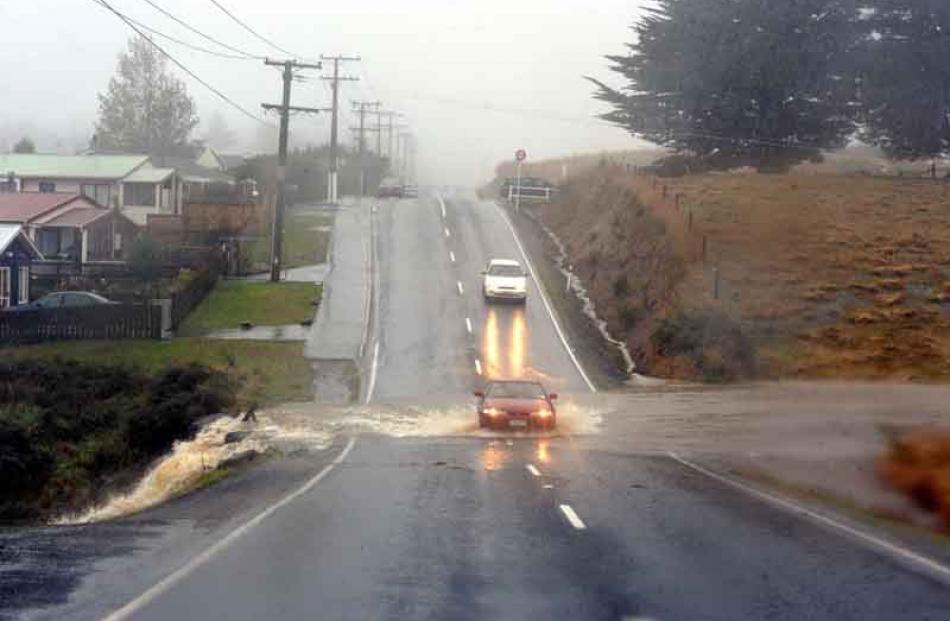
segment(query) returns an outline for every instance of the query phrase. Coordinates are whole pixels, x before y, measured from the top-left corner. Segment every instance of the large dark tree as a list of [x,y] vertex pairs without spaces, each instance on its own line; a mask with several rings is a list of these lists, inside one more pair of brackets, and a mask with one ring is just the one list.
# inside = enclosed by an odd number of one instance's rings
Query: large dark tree
[[873,0],[873,10],[864,11],[862,21],[865,25],[863,99],[866,112],[864,136],[867,141],[881,147],[891,157],[907,159],[936,156],[950,152],[950,0]]
[[600,88],[596,96],[614,107],[604,118],[653,143],[727,165],[750,164],[763,168],[781,168],[819,153],[823,149],[842,146],[854,129],[852,116],[854,81],[848,78],[848,61],[855,15],[849,0],[661,0],[633,27],[636,37],[626,56],[610,56],[611,68],[625,78],[625,87],[617,90],[595,80]]
[[99,95],[99,120],[97,124],[97,149],[114,150],[133,153],[168,155],[188,152],[190,134],[198,123],[194,101],[189,96],[183,83],[168,71],[166,58],[144,38],[139,37],[130,40],[127,52],[120,57],[116,75],[110,80],[107,92]]

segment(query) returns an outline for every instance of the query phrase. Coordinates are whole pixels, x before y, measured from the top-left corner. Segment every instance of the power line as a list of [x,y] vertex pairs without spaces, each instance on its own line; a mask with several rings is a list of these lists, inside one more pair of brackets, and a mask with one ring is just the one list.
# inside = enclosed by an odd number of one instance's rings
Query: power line
[[166,51],[133,23],[130,19],[113,7],[105,0],[91,0],[113,13],[134,31],[174,64],[187,74],[228,104],[246,116],[265,126],[273,127],[273,125],[265,121],[234,101],[222,92],[201,78],[182,63]]
[[220,46],[249,58],[260,60],[266,58],[259,55],[251,54],[245,51],[225,43],[200,31],[160,6],[152,0],[143,0],[148,4],[161,13],[192,32]]
[[216,0],[209,0],[213,4],[232,20],[254,36],[268,45],[284,54],[294,57],[300,57],[296,55],[279,46],[267,38],[260,34],[235,15]]
[[178,39],[142,23],[130,17],[125,16],[128,21],[135,24],[140,28],[160,37],[193,50],[215,56],[228,59],[247,60],[256,60],[243,55],[230,54],[213,50]]

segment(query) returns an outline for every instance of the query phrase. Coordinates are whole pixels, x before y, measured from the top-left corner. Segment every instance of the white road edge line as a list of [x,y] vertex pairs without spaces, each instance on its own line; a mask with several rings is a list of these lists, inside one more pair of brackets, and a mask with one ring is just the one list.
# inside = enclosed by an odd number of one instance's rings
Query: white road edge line
[[459,295],[463,295],[464,293],[464,289],[462,284],[461,281],[457,281],[457,287]]
[[379,356],[379,341],[377,340],[374,346],[373,357],[370,370],[370,376],[364,402],[365,404],[369,404],[373,396],[376,382]]
[[529,463],[529,464],[526,465],[526,469],[535,477],[539,477],[542,475],[535,465]]
[[444,228],[444,233],[446,238],[450,238],[451,237],[451,233],[449,229],[447,228],[448,227]]
[[447,217],[446,212],[446,207],[443,199],[441,195],[437,195],[437,198],[440,204],[441,212],[441,216],[444,220]]
[[354,437],[350,437],[347,444],[337,457],[303,485],[257,515],[193,558],[187,563],[117,610],[104,617],[104,621],[121,621],[132,617],[161,595],[176,585],[227,547],[281,508],[312,489],[338,465],[343,462],[351,451],[356,441]]
[[894,543],[889,542],[866,532],[842,523],[798,504],[790,500],[759,490],[751,486],[712,471],[681,456],[674,452],[669,452],[669,457],[681,464],[722,483],[751,495],[765,502],[810,519],[830,529],[839,531],[884,554],[888,555],[932,576],[945,584],[950,584],[950,568],[936,561]]
[[573,527],[577,530],[583,530],[587,528],[585,524],[573,509],[573,508],[566,504],[560,504],[559,509],[571,525]]
[[545,307],[553,323],[555,330],[559,337],[566,351],[582,378],[584,380],[591,392],[598,392],[596,387],[590,379],[571,348],[546,295],[543,284],[538,278],[531,262],[527,255],[515,229],[507,215],[501,207],[493,203],[505,222],[510,231],[530,273],[538,289]]
[[465,320],[467,332],[472,335],[473,329],[472,323],[470,318],[466,317]]
[[478,375],[481,376],[482,374],[482,367],[479,359],[476,358],[474,362],[475,368]]
[[454,263],[456,262],[456,258],[454,253],[453,251],[449,251],[449,256],[451,263],[455,264]]

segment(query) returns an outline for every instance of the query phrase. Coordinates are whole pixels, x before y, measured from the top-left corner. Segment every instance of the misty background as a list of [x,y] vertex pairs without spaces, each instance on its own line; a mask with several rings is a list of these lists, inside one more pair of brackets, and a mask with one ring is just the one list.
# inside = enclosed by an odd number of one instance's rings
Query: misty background
[[[631,0],[606,0],[596,3],[562,0],[481,1],[422,0],[399,2],[380,0],[316,3],[306,0],[222,0],[221,4],[277,45],[298,55],[312,58],[324,54],[360,54],[362,61],[342,64],[341,73],[361,78],[341,85],[341,142],[355,144],[349,128],[357,123],[350,100],[381,100],[385,109],[400,111],[417,139],[419,182],[470,186],[486,181],[499,161],[510,157],[516,147],[527,148],[530,159],[643,145],[624,131],[593,118],[608,108],[592,98],[593,87],[581,77],[588,75],[614,83],[604,55],[623,53],[642,2]],[[72,152],[87,147],[98,111],[97,94],[105,89],[132,32],[121,20],[91,0],[4,0],[0,5],[0,33],[5,51],[0,57],[0,151],[8,150],[23,134],[32,137],[40,151]],[[280,102],[280,73],[259,60],[234,60],[215,57],[155,38],[171,55],[247,110],[275,125],[276,118],[263,115],[261,102]],[[193,137],[206,137],[210,126],[223,120],[232,137],[213,131],[220,151],[274,152],[277,132],[243,115],[173,66],[195,100],[202,123]],[[202,32],[247,52],[280,59],[283,55],[238,26],[208,0],[155,0],[157,4]],[[150,27],[193,44],[216,48],[141,0],[109,0],[116,9]],[[330,114],[294,117],[291,121],[291,148],[329,141]],[[309,71],[294,86],[292,104],[324,108],[331,104],[329,84],[318,79],[319,71]],[[368,147],[375,148],[375,135],[367,134]]]

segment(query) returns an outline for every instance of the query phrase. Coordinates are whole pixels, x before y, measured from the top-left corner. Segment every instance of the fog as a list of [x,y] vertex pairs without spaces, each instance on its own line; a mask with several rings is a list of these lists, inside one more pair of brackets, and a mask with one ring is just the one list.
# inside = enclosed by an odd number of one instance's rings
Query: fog
[[[400,111],[418,143],[417,163],[421,183],[472,186],[489,178],[495,164],[522,146],[532,159],[583,152],[640,146],[628,134],[593,118],[607,108],[590,97],[594,88],[581,77],[587,74],[614,82],[603,55],[622,53],[641,2],[634,0],[603,0],[593,3],[570,0],[449,0],[314,2],[310,0],[220,0],[221,4],[280,47],[306,57],[342,53],[362,56],[362,62],[345,63],[342,73],[361,78],[341,86],[341,138],[352,145],[356,115],[349,110],[351,100],[382,100],[384,108]],[[125,24],[93,0],[1,0],[0,5],[0,150],[8,149],[23,133],[31,136],[42,151],[71,152],[86,146],[97,114],[97,93],[104,90],[131,32]],[[211,56],[156,38],[169,53],[245,109],[266,120],[259,104],[280,101],[280,74],[259,60],[232,60]],[[282,54],[234,23],[209,0],[153,0],[204,33],[253,54],[282,58]],[[197,103],[203,124],[195,133],[202,137],[210,118],[218,111],[237,138],[225,151],[273,150],[272,132],[227,104],[175,67]],[[197,45],[215,47],[155,10],[143,0],[108,0],[116,9],[157,30]],[[294,85],[293,104],[325,108],[330,102],[329,87],[311,70]],[[292,117],[291,145],[328,140],[330,115]],[[375,136],[369,135],[368,145],[375,148]]]

